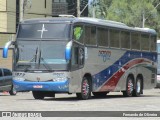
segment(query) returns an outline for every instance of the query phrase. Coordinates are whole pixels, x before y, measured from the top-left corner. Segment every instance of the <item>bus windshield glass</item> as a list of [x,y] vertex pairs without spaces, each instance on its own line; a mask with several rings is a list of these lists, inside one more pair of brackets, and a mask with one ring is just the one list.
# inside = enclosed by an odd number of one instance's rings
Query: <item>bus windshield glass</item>
[[[38,42],[40,41],[33,41],[27,42],[29,41],[19,41],[18,45],[16,48],[15,55],[16,53],[16,69],[19,70],[25,70],[26,68],[29,70],[34,70],[38,68],[39,69],[44,70],[48,69],[53,70],[65,69],[67,62],[65,58],[65,50],[66,42],[64,41],[59,42],[55,41],[47,41],[49,42],[44,41]],[[30,67],[27,67],[28,66]]]
[[27,38],[32,39],[30,38],[43,39],[67,39],[69,38],[70,28],[70,24],[54,23],[39,23],[37,24],[22,24],[19,26],[19,30],[18,33],[17,38]]

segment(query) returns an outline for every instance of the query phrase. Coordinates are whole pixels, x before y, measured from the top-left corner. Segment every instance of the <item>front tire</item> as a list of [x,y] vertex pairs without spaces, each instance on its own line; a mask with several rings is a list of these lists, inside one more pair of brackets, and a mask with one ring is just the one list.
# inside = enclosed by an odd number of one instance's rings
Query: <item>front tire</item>
[[90,80],[86,77],[84,77],[82,81],[81,89],[81,93],[76,93],[78,99],[85,100],[89,99],[91,96],[91,84]]
[[42,91],[32,91],[33,97],[36,99],[44,99],[44,95]]
[[133,78],[129,76],[127,79],[126,86],[126,91],[123,92],[123,96],[127,97],[131,97],[133,95],[134,85],[134,79]]

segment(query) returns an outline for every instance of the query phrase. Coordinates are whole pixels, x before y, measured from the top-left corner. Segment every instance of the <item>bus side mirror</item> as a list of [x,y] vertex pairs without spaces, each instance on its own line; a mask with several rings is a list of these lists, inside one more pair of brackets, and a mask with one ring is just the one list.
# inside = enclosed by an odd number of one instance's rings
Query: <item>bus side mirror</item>
[[14,44],[14,41],[10,41],[6,43],[3,49],[3,58],[7,58],[8,56],[8,50],[10,46]]
[[70,43],[67,43],[65,51],[65,58],[67,61],[71,59],[71,51],[72,45],[72,41],[68,42]]

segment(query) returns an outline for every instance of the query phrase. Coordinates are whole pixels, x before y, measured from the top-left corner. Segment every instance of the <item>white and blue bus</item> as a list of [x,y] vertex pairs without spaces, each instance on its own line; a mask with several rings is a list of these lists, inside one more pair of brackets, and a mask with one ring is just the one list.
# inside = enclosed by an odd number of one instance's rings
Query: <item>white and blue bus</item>
[[60,93],[76,93],[77,97],[81,99],[87,99],[91,97],[91,92],[94,96],[99,97],[106,96],[110,92],[122,92],[124,96],[138,96],[143,93],[143,89],[150,89],[155,87],[156,83],[157,60],[156,43],[156,31],[148,28],[133,28],[121,23],[112,21],[89,18],[63,17],[57,17],[55,18],[34,19],[22,21],[19,25],[17,33],[16,40],[6,43],[3,52],[3,57],[6,58],[8,49],[10,45],[14,46],[13,69],[13,77],[14,85],[17,91],[32,91],[34,99],[44,99],[44,97],[55,97],[55,94]]

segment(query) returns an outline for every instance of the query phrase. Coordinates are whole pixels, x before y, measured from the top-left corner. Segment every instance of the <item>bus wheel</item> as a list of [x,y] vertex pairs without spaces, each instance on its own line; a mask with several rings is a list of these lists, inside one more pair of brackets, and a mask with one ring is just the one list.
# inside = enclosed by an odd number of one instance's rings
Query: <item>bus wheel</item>
[[81,93],[76,93],[78,99],[86,100],[90,98],[91,96],[91,84],[88,78],[84,77],[82,81],[81,89]]
[[44,99],[44,95],[42,91],[32,91],[33,97],[36,99]]
[[127,80],[126,87],[126,91],[123,92],[123,96],[127,97],[131,97],[133,94],[134,87],[133,78],[132,77],[128,77]]
[[10,91],[9,90],[10,95],[16,95],[17,93],[16,88],[15,90],[14,85],[12,85],[12,87]]
[[137,96],[136,97],[140,96],[142,89],[142,79],[138,77],[136,81],[136,85],[133,93],[133,96]]
[[110,93],[108,92],[92,92],[92,94],[96,97],[106,97],[107,93]]

